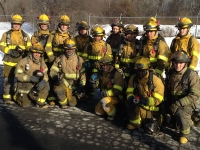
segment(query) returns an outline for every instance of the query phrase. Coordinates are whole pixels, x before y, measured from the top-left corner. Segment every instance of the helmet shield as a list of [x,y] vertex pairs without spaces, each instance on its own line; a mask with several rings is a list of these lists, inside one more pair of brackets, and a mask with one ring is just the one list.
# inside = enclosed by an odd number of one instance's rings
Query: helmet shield
[[150,63],[149,59],[144,57],[140,57],[136,62],[135,64],[135,68],[133,69],[140,69],[144,70],[145,69],[149,69],[150,65]]

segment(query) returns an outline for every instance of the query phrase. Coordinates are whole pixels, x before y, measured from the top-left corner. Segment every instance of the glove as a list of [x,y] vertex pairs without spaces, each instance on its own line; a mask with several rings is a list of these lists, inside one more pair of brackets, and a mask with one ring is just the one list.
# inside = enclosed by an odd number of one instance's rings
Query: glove
[[47,82],[43,80],[41,81],[37,84],[37,90],[39,91],[43,89],[44,89],[46,83]]
[[181,106],[181,105],[177,100],[175,103],[171,104],[170,109],[171,113],[174,115]]
[[80,86],[82,87],[80,87],[77,89],[77,93],[80,94],[85,93],[84,87]]
[[134,96],[131,96],[127,99],[129,103],[133,103]]
[[19,46],[17,45],[15,49],[16,51],[20,53],[21,56],[23,53],[23,49]]
[[31,76],[30,78],[30,82],[37,83],[39,82],[40,77],[35,76]]
[[47,39],[49,35],[47,34],[43,34],[40,36],[41,40],[46,40]]
[[98,74],[97,73],[93,73],[91,76],[91,82],[94,81],[96,81],[98,78]]
[[16,58],[20,56],[20,53],[18,51],[14,50],[10,50],[10,53],[11,57]]
[[51,63],[56,59],[54,58],[56,57],[52,56],[50,57],[49,58],[49,63]]
[[148,98],[142,97],[140,97],[140,99],[139,103],[144,105],[148,105]]
[[37,77],[42,78],[44,77],[44,73],[39,70],[37,70],[33,72],[33,75]]
[[58,74],[53,77],[54,84],[57,86],[60,85],[61,80],[63,79],[64,75],[62,72],[58,72]]
[[100,91],[100,97],[101,99],[108,96],[106,91],[102,91],[101,93]]
[[91,68],[91,63],[89,61],[85,61],[84,66],[85,64],[85,69],[87,70]]

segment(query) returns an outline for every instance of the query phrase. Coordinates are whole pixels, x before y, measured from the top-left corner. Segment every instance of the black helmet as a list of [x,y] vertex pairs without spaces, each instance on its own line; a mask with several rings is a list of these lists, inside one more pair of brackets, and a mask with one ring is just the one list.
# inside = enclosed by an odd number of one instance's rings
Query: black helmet
[[179,50],[175,52],[172,54],[171,60],[174,62],[186,62],[184,63],[190,62],[190,60],[186,51],[182,50]]

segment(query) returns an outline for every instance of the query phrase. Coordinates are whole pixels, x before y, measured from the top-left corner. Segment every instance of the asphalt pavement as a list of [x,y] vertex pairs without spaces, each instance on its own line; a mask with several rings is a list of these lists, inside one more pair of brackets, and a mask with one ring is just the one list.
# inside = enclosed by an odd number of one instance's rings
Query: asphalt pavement
[[[10,105],[4,104],[2,100],[3,86],[3,77],[0,75],[0,85],[1,83],[0,92],[1,96],[0,103],[0,149],[3,150],[72,150],[113,150],[117,149],[122,150],[152,150],[156,149],[161,150],[196,150],[200,149],[200,128],[192,127],[188,144],[179,144],[177,135],[174,129],[167,128],[163,128],[158,134],[154,135],[147,134],[142,128],[132,131],[125,128],[128,121],[126,117],[121,117],[119,113],[114,121],[109,121],[104,117],[97,116],[94,112],[94,107],[97,102],[96,100],[79,101],[77,107],[71,107],[64,110],[59,108],[58,106],[45,109],[38,108],[33,105],[29,107],[21,107],[14,103]],[[0,72],[2,72],[2,68],[0,68]]]

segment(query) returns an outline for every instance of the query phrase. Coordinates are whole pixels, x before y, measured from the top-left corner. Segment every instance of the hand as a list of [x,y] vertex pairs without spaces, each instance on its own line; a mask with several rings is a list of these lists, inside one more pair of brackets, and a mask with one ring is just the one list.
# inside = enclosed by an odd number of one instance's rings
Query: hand
[[35,76],[31,76],[30,78],[30,82],[37,83],[39,82],[40,77]]
[[15,50],[21,54],[23,54],[23,49],[19,46],[17,45],[15,49]]
[[52,63],[55,59],[55,57],[54,56],[50,56],[49,59],[49,63]]
[[59,86],[60,84],[60,80],[58,75],[56,75],[52,78],[54,82],[54,84],[55,86]]
[[170,110],[173,115],[176,114],[177,110],[182,106],[180,104],[177,100],[175,103],[171,104],[170,109]]
[[139,96],[135,96],[133,99],[133,103],[138,104],[139,104],[141,99],[140,98]]
[[44,89],[46,83],[47,82],[43,80],[41,81],[37,84],[37,90],[39,91],[43,89]]
[[108,96],[106,91],[102,91],[101,93],[100,91],[100,97],[101,99]]
[[33,72],[33,75],[37,77],[43,78],[44,77],[44,73],[39,70],[37,70]]
[[22,55],[17,51],[15,50],[10,50],[10,53],[11,57],[16,58]]
[[89,61],[85,61],[85,63],[84,64],[86,69],[90,69],[91,67],[91,63]]
[[79,94],[81,94],[85,93],[84,87],[80,86],[77,90],[78,95]]
[[139,103],[144,105],[148,105],[148,99],[144,97],[140,97],[140,102]]

